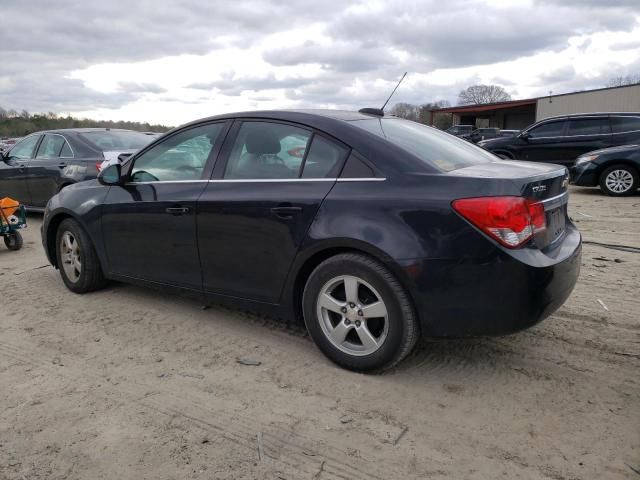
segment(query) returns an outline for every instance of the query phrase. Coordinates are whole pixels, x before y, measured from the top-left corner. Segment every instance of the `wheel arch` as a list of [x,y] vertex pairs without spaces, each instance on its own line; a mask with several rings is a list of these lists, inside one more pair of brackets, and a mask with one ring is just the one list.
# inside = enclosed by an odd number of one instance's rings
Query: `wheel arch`
[[608,160],[599,166],[597,170],[598,180],[599,180],[604,171],[611,167],[618,166],[616,165],[621,165],[632,168],[636,173],[636,174],[640,175],[640,169],[638,165],[633,161],[629,159],[623,158],[618,158],[614,159]]
[[410,276],[405,268],[384,252],[372,245],[362,241],[350,239],[333,240],[319,243],[303,252],[299,253],[290,272],[283,296],[285,300],[281,303],[284,308],[284,312],[287,319],[296,322],[302,322],[302,293],[309,277],[315,268],[328,258],[345,253],[356,253],[368,256],[378,261],[390,270],[407,293],[417,318],[418,313],[413,296],[412,282]]

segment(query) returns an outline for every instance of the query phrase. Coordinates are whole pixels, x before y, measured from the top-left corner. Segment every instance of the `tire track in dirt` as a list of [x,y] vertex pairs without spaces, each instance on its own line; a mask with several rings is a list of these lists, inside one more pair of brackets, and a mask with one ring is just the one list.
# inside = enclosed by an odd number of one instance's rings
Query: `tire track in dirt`
[[[312,440],[291,432],[269,425],[258,425],[238,416],[221,410],[211,410],[186,399],[170,393],[160,392],[148,393],[154,387],[131,382],[108,386],[128,401],[122,405],[132,403],[144,406],[170,418],[178,417],[207,433],[220,435],[253,453],[256,451],[256,433],[262,432],[264,452],[269,461],[309,475],[315,474],[322,463],[323,478],[352,479],[382,479],[363,465],[357,465],[364,462],[349,457],[348,464],[340,459],[341,451],[325,445],[319,450]],[[49,374],[64,378],[66,381],[73,382],[80,376],[96,383],[105,383],[105,379],[90,372],[85,368],[80,370],[65,362],[65,373],[45,361],[37,360],[25,354],[27,347],[0,342],[0,351],[3,355],[17,361],[45,371]],[[94,389],[90,393],[94,395],[112,400],[112,397]],[[72,375],[66,374],[69,370],[73,371]],[[215,418],[215,422],[209,419]]]

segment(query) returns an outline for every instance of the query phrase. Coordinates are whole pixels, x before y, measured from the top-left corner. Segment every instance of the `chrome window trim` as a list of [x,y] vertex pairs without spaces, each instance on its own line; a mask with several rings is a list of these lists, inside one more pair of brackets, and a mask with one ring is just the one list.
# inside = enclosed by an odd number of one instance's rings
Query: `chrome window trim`
[[311,182],[360,182],[385,181],[386,178],[364,177],[360,178],[306,178],[284,179],[223,179],[201,180],[172,180],[141,182],[126,182],[125,185],[165,184],[186,183],[268,183]]

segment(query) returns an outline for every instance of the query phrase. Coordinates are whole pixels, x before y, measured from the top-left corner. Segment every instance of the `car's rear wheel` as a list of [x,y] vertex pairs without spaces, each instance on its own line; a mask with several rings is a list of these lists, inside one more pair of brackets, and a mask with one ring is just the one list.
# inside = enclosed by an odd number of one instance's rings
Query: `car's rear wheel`
[[57,231],[56,240],[57,263],[63,280],[68,289],[76,293],[84,293],[96,290],[104,286],[105,280],[95,249],[89,237],[77,221],[69,218],[62,221]]
[[326,356],[340,366],[357,371],[373,371],[389,368],[401,361],[413,348],[419,336],[418,324],[408,294],[389,270],[377,261],[365,255],[348,253],[332,257],[320,264],[310,275],[303,293],[303,311],[306,326],[315,343]]
[[632,167],[625,165],[614,165],[604,170],[600,176],[600,189],[606,194],[612,196],[624,196],[632,193],[639,187],[639,176],[637,171]]

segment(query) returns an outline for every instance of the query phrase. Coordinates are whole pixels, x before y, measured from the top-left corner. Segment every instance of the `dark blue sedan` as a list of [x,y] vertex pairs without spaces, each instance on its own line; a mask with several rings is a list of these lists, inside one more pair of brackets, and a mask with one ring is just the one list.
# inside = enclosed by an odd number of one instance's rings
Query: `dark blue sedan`
[[127,163],[104,168],[97,180],[69,186],[49,201],[41,232],[46,253],[69,289],[81,294],[104,286],[108,278],[191,294],[207,302],[226,303],[290,318],[301,318],[318,347],[336,364],[358,371],[380,370],[395,365],[412,350],[419,337],[452,337],[507,334],[535,325],[562,305],[574,287],[580,268],[581,236],[567,215],[567,169],[557,165],[503,161],[470,143],[421,124],[377,114],[336,111],[266,111],[215,116],[179,127],[133,155]]

